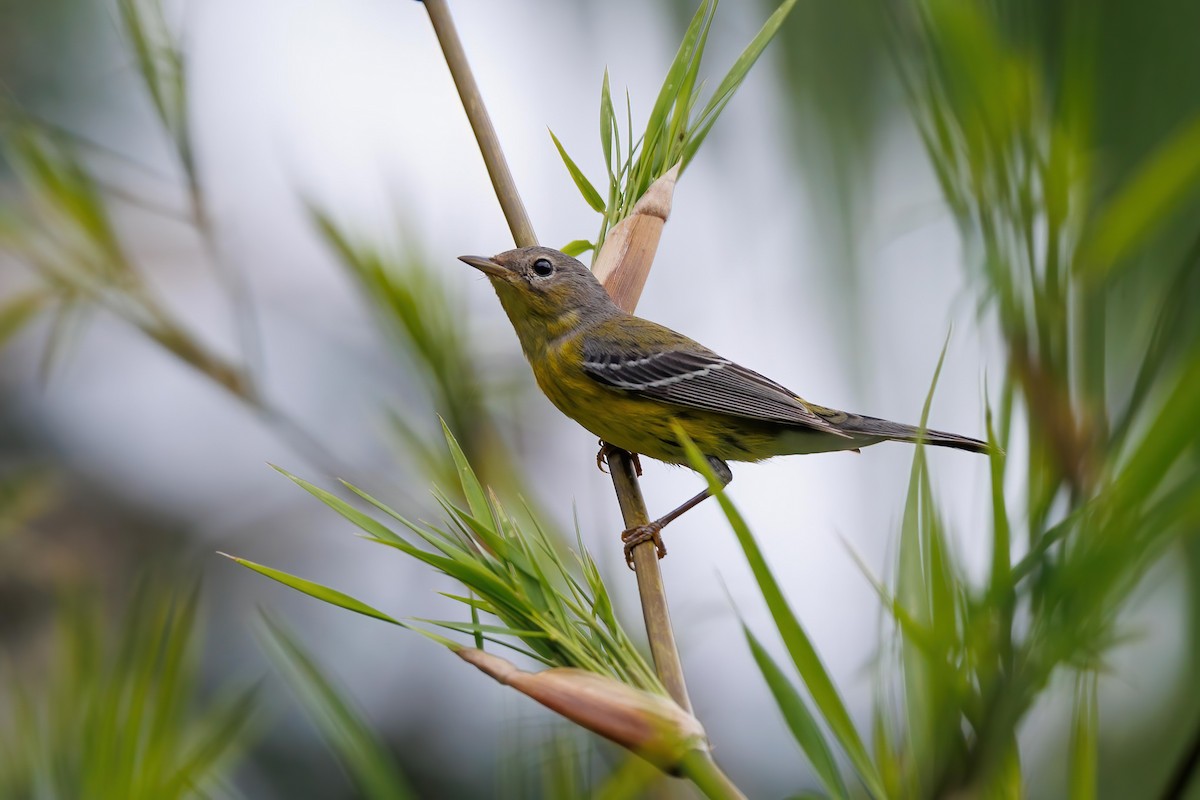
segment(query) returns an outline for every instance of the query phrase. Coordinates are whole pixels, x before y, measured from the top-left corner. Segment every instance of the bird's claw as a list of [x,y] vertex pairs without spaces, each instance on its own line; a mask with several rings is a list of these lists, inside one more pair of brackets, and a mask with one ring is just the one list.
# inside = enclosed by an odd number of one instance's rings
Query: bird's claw
[[662,524],[658,522],[651,522],[647,524],[627,529],[620,535],[624,545],[624,554],[627,565],[630,569],[634,569],[633,549],[646,542],[652,541],[655,546],[658,558],[662,559],[667,554],[667,550],[661,538]]
[[[608,457],[615,452],[622,452],[621,448],[613,446],[601,439],[599,442],[600,448],[597,454],[596,459],[597,467],[601,472],[608,473],[606,466],[608,462]],[[638,454],[634,453],[630,453],[637,477],[641,477],[643,473]]]

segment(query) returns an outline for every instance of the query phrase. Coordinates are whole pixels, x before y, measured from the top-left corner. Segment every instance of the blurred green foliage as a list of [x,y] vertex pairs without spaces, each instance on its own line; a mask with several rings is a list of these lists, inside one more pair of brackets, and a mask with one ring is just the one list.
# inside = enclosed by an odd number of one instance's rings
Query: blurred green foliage
[[264,637],[277,667],[299,699],[301,706],[312,720],[346,772],[358,786],[362,796],[368,800],[404,800],[417,796],[400,770],[396,759],[389,751],[361,710],[354,704],[345,688],[339,686],[322,670],[314,656],[303,647],[295,634],[273,617],[263,615]]
[[0,796],[16,798],[121,798],[155,800],[190,797],[227,787],[229,765],[243,746],[255,706],[255,689],[227,685],[203,690],[197,657],[201,645],[197,630],[198,589],[172,590],[167,581],[144,580],[127,599],[123,614],[111,621],[96,597],[78,596],[63,600],[59,634],[48,665],[10,662],[3,665],[4,692],[11,700],[0,716]]
[[[1113,158],[1104,149],[1102,65],[1109,54],[1098,46],[1102,15],[1091,5],[920,1],[882,6],[897,72],[949,208],[958,223],[984,323],[994,324],[1007,355],[994,428],[989,411],[989,438],[1023,461],[1013,470],[1001,454],[992,456],[992,568],[982,586],[968,581],[941,514],[922,451],[918,450],[902,527],[894,590],[880,590],[894,622],[901,680],[885,683],[874,729],[875,762],[864,766],[855,740],[837,736],[872,796],[1018,796],[1026,791],[1017,740],[1025,715],[1042,700],[1060,668],[1078,674],[1066,781],[1073,797],[1098,797],[1102,724],[1096,682],[1110,650],[1125,639],[1120,616],[1148,571],[1169,549],[1182,547],[1200,523],[1200,468],[1194,432],[1200,424],[1200,334],[1189,311],[1200,274],[1200,231],[1194,211],[1200,198],[1200,97],[1140,152]],[[1195,753],[1174,745],[1184,761],[1138,772],[1137,786],[1164,786],[1176,776],[1195,776]],[[827,694],[827,679],[801,671],[814,701]],[[836,733],[845,720],[822,708],[826,725]],[[833,796],[843,793],[837,779],[818,769]]]

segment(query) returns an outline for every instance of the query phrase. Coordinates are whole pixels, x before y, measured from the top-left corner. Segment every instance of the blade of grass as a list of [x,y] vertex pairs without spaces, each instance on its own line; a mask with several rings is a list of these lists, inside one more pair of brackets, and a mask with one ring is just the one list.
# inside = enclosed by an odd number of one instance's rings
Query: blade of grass
[[744,81],[752,67],[775,36],[794,7],[796,0],[785,0],[771,15],[754,38],[738,57],[705,106],[688,136],[688,141],[683,151],[683,169],[687,167],[714,124],[734,94]]
[[606,211],[605,202],[591,182],[585,176],[582,171],[570,157],[558,138],[553,131],[549,131],[556,148],[568,171],[573,181],[590,207],[602,215]]
[[341,608],[402,627],[409,627],[404,623],[346,594],[331,588],[288,573],[221,552],[219,554],[239,564],[311,597]]
[[822,784],[836,798],[848,798],[848,791],[824,735],[804,700],[778,665],[743,621],[742,627],[753,656],[777,704],[796,740],[808,758]]
[[780,586],[743,518],[728,497],[700,451],[681,428],[676,425],[676,436],[685,448],[691,467],[705,477],[740,544],[781,637],[796,668],[830,729],[847,755],[864,785],[873,797],[882,798],[886,795],[878,773],[838,691],[805,630],[787,602]]
[[394,532],[371,517],[354,508],[339,498],[278,466],[270,465],[274,469],[334,510],[349,521],[375,538],[384,541],[395,542],[401,538]]
[[589,251],[595,249],[595,245],[590,241],[583,239],[576,239],[559,248],[561,252],[573,257],[577,257]]
[[264,636],[273,649],[276,665],[284,674],[290,686],[299,696],[303,708],[365,797],[374,800],[402,800],[416,796],[387,748],[344,688],[337,687],[318,665],[312,655],[303,648],[294,634],[271,616],[263,614]]
[[499,525],[487,500],[486,494],[481,484],[469,463],[463,451],[444,420],[441,420],[443,434],[457,470],[462,489],[466,498],[473,517],[478,520],[492,519],[494,528],[498,529]]
[[1069,800],[1094,800],[1098,795],[1098,741],[1099,727],[1096,673],[1084,673],[1077,676],[1072,723],[1069,763]]

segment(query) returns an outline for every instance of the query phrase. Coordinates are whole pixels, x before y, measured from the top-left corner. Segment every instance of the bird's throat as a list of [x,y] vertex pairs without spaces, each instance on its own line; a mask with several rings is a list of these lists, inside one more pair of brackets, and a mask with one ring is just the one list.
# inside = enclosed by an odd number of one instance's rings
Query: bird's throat
[[497,285],[496,290],[502,305],[517,334],[525,356],[531,360],[542,357],[547,347],[578,329],[583,319],[582,313],[577,308],[541,308],[522,297],[511,286]]

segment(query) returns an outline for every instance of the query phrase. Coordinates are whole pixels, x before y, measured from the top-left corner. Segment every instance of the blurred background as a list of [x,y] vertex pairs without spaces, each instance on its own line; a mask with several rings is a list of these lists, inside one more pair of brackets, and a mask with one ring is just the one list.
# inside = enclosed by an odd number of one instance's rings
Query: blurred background
[[[416,797],[557,796],[544,774],[563,758],[593,778],[621,760],[609,746],[566,730],[547,712],[413,635],[306,599],[218,557],[224,550],[338,587],[398,617],[448,618],[455,584],[394,553],[381,553],[267,464],[327,486],[344,476],[415,519],[439,517],[429,489],[454,478],[440,445],[440,413],[489,484],[525,499],[570,541],[577,523],[631,629],[641,632],[635,582],[622,563],[619,511],[590,434],[562,416],[539,394],[490,285],[454,257],[503,251],[512,244],[426,14],[419,3],[372,0],[167,2],[163,23],[184,57],[177,65],[148,43],[161,83],[185,86],[186,109],[146,89],[144,54],[126,21],[127,4],[95,0],[0,1],[0,78],[7,149],[0,165],[0,337],[0,641],[6,778],[18,788],[31,719],[49,707],[45,736],[70,725],[92,669],[119,682],[122,643],[161,624],[191,642],[186,706],[241,732],[213,762],[209,796],[344,798],[369,795],[340,765],[264,637],[261,610],[280,620],[363,715]],[[800,1],[684,176],[639,313],[676,329],[825,405],[916,423],[944,343],[949,340],[929,422],[940,429],[983,437],[986,404],[1011,384],[1013,339],[988,291],[989,248],[971,239],[972,215],[954,200],[903,72],[905,34],[891,4]],[[1086,185],[1071,184],[1099,207],[1152,161],[1172,189],[1127,202],[1162,223],[1141,240],[1093,331],[1108,347],[1100,393],[1125,399],[1164,314],[1163,297],[1200,299],[1186,253],[1197,234],[1196,137],[1177,139],[1200,114],[1200,7],[1166,1],[970,3],[1044,84],[1048,107],[1087,106]],[[459,30],[540,239],[551,246],[594,236],[598,220],[574,188],[545,129],[551,128],[594,182],[605,172],[595,130],[602,73],[644,120],[692,11],[690,2],[454,2]],[[862,731],[870,729],[881,672],[887,680],[886,611],[865,572],[892,581],[912,459],[911,447],[891,443],[864,451],[737,465],[731,490]],[[745,648],[735,605],[752,629],[770,627],[766,608],[723,515],[709,503],[670,528],[663,569],[692,698],[724,768],[750,797],[785,797],[818,785]],[[1113,614],[1120,628],[1098,671],[1100,797],[1157,797],[1181,762],[1196,729],[1197,545],[1182,533],[1152,555]],[[987,578],[994,538],[989,460],[940,450],[927,456],[945,536],[967,586]],[[1027,797],[1064,796],[1074,679],[1058,670],[1017,731]],[[774,5],[727,2],[712,27],[703,73],[715,84]],[[654,514],[698,490],[695,474],[647,461],[642,486]],[[1011,514],[1038,502],[1024,487],[1032,447],[1017,436],[1009,443]],[[65,286],[59,266],[74,259],[128,295]],[[1195,473],[1196,448],[1190,444],[1172,475]],[[651,796],[691,796],[684,785],[658,783]],[[1086,75],[1071,72],[1081,40],[1089,45]],[[1038,221],[1028,239],[1042,244],[1056,235]],[[1061,518],[1070,501],[1057,494],[1046,515]],[[1027,407],[1017,402],[1011,427],[1024,431]]]

